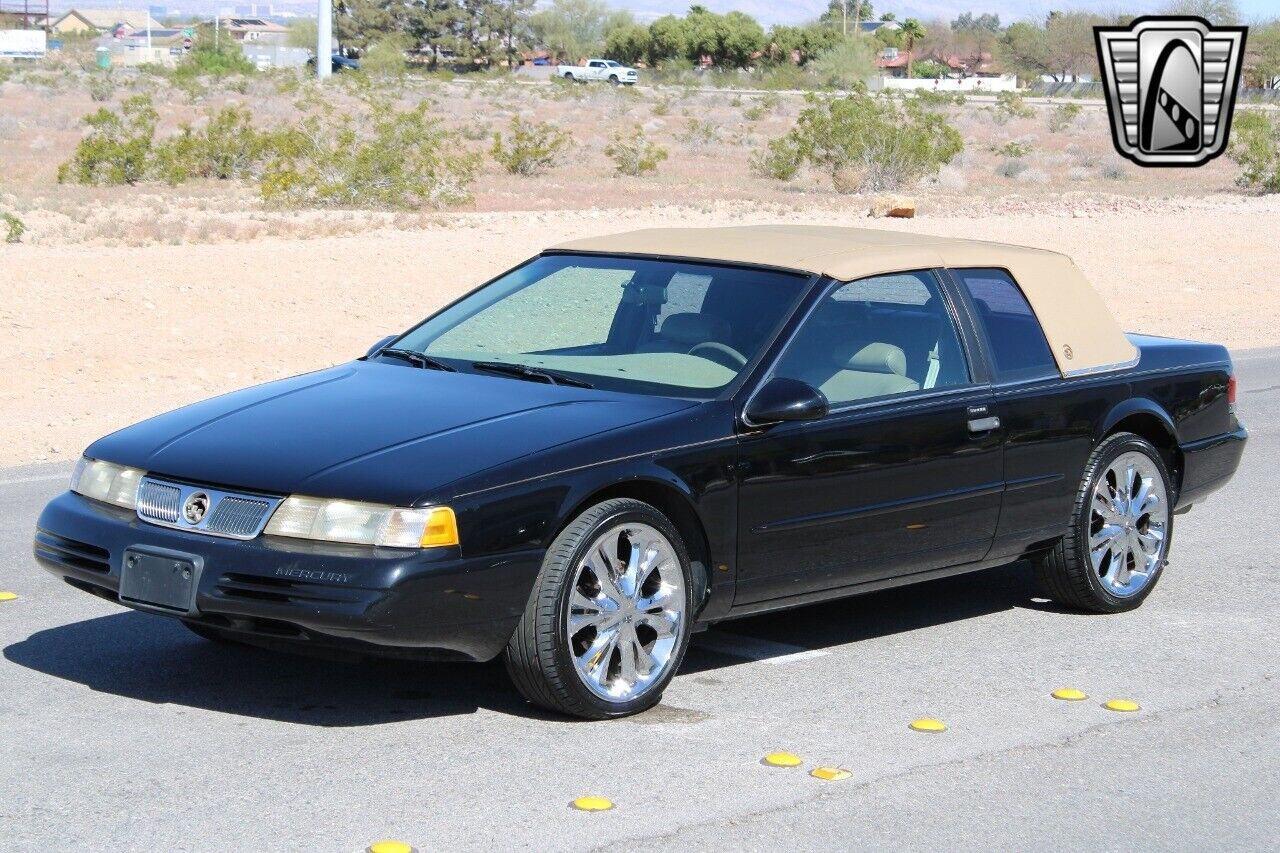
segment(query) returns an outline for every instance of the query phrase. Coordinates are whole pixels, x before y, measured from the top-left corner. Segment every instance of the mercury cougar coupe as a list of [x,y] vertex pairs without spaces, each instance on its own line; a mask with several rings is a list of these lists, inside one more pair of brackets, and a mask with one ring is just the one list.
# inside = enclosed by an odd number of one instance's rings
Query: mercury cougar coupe
[[49,503],[38,520],[33,553],[44,567],[76,588],[142,611],[172,617],[206,639],[481,661],[501,655],[519,692],[537,705],[585,718],[616,717],[653,706],[679,668],[693,631],[722,620],[1030,559],[1048,595],[1064,606],[1108,614],[1134,609],[1151,593],[1166,566],[1175,518],[1229,480],[1248,436],[1236,416],[1234,367],[1223,346],[1124,333],[1069,258],[1033,248],[832,226],[646,230],[562,244],[505,273],[350,363],[222,396],[129,426],[90,445],[66,492]]

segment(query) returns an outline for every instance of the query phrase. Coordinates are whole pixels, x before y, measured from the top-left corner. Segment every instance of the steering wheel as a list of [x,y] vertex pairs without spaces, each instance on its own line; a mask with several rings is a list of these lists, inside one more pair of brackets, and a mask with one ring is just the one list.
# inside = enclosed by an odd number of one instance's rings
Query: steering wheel
[[724,358],[712,358],[708,359],[735,370],[745,367],[747,363],[747,358],[733,348],[718,342],[709,341],[696,344],[686,353],[693,356],[703,349],[718,354]]

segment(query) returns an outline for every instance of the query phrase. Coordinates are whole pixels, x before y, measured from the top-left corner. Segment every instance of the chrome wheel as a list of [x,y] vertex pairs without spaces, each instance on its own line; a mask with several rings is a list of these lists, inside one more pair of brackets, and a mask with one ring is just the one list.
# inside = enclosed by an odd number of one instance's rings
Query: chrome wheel
[[620,523],[605,530],[593,542],[574,572],[565,629],[577,676],[593,694],[610,702],[625,702],[639,697],[664,678],[678,645],[686,612],[683,568],[673,546],[659,530],[641,523]]
[[1155,575],[1165,559],[1169,506],[1163,478],[1156,464],[1142,452],[1130,451],[1122,454],[1111,463],[1095,485],[1092,498],[1089,534],[1089,554],[1092,567],[1108,593],[1118,597],[1129,597],[1144,589]]

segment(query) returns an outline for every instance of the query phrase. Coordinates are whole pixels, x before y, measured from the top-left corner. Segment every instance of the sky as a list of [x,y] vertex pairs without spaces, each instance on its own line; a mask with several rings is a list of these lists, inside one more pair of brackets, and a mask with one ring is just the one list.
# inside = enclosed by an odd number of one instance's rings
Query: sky
[[[940,19],[950,20],[965,11],[998,13],[1003,22],[1042,18],[1052,9],[1109,12],[1120,10],[1137,13],[1158,11],[1169,0],[898,0],[879,2],[872,0],[877,16],[884,11],[894,11],[900,20],[909,15],[923,20]],[[736,9],[750,14],[765,25],[776,23],[799,23],[816,18],[828,4],[826,0],[699,0],[702,5],[721,13]],[[682,14],[694,0],[612,0],[611,5],[631,10],[644,20],[670,13]],[[1245,24],[1254,19],[1275,17],[1280,11],[1280,0],[1237,0]]]

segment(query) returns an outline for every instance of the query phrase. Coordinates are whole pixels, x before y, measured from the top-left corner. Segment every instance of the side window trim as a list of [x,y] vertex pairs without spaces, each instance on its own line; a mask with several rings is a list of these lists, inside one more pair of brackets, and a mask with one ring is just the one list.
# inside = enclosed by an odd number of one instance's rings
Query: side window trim
[[[923,274],[931,276],[941,296],[947,316],[951,319],[964,357],[969,378],[967,383],[940,388],[921,388],[917,390],[833,404],[824,422],[830,418],[862,410],[873,410],[945,396],[967,393],[990,386],[983,353],[974,351],[973,333],[961,315],[970,309],[957,300],[957,291],[964,290],[950,279],[947,270],[939,267],[902,270],[895,273],[878,273],[855,281],[897,274]],[[752,379],[741,387],[751,390],[741,398],[743,403],[737,407],[739,419],[750,401],[774,375],[779,365],[802,330],[826,299],[838,289],[854,282],[823,277],[816,288],[817,296],[806,306],[789,330],[781,329],[770,348],[771,352],[763,359]],[[799,422],[793,426],[803,427],[806,422]],[[757,428],[748,426],[752,432]]]

